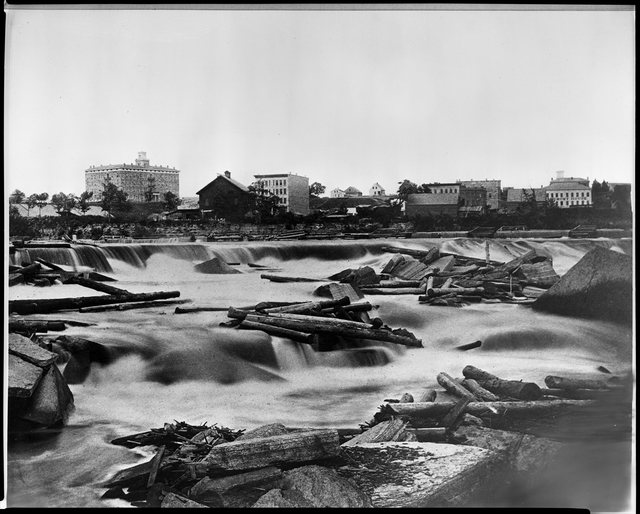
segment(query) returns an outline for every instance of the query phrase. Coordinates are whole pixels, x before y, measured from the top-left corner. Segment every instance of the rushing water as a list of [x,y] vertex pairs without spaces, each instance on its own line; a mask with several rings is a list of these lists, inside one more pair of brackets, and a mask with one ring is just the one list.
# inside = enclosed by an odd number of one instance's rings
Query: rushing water
[[[228,319],[225,312],[174,313],[174,307],[93,313],[61,312],[31,318],[76,320],[96,325],[69,327],[63,334],[81,336],[109,347],[113,360],[110,364],[94,364],[85,382],[71,386],[76,407],[68,426],[49,437],[8,443],[8,507],[125,507],[129,503],[99,498],[106,490],[99,485],[118,470],[150,458],[153,448],[132,450],[109,444],[114,438],[159,427],[173,420],[248,429],[276,421],[291,427],[355,427],[370,420],[385,398],[398,398],[407,391],[417,397],[424,388],[440,388],[435,378],[440,371],[459,378],[464,366],[473,365],[505,378],[533,381],[544,387],[545,375],[593,377],[601,365],[620,377],[633,373],[633,336],[631,327],[535,312],[523,305],[479,303],[460,308],[420,305],[414,295],[366,297],[377,309],[373,312],[392,328],[406,328],[422,339],[425,348],[417,349],[373,342],[360,348],[318,353],[308,347],[262,333],[219,327]],[[14,263],[26,262],[36,257],[77,268],[90,267],[118,278],[117,286],[132,292],[180,291],[180,299],[222,307],[252,305],[262,301],[308,301],[320,283],[304,282],[277,283],[260,278],[261,273],[323,278],[346,269],[368,265],[379,272],[391,256],[381,248],[390,244],[422,249],[438,245],[441,251],[484,259],[485,242],[471,239],[408,240],[110,245],[99,248],[22,250],[12,257]],[[607,511],[624,509],[628,489],[598,493],[586,478],[575,485],[540,485],[504,498],[505,505],[581,507]],[[631,255],[632,240],[490,240],[490,259],[505,262],[533,248],[550,256],[557,274],[562,275],[596,244]],[[591,443],[588,451],[599,457],[595,465],[624,486],[628,478],[630,443],[618,440],[604,447]],[[75,285],[55,285],[51,288],[11,287],[11,298],[60,297],[101,294]],[[214,256],[234,264],[241,274],[207,275],[194,272],[194,265]],[[466,352],[457,351],[455,346],[480,340],[482,347]],[[248,266],[249,262],[269,266],[269,271]]]

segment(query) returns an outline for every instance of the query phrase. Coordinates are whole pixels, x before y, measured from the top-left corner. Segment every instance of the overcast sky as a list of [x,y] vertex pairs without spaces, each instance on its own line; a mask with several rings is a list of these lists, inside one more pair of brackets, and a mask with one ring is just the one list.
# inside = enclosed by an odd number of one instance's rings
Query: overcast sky
[[300,10],[291,5],[288,10],[119,10],[13,9],[5,4],[7,16],[5,79],[5,191],[79,193],[85,190],[84,170],[92,165],[134,162],[139,151],[146,151],[151,163],[180,169],[180,196],[191,196],[225,170],[247,186],[256,174],[295,173],[332,189],[353,186],[366,193],[375,181],[394,194],[403,178],[417,183],[499,179],[504,187],[541,187],[562,170],[569,176],[617,182],[633,182],[635,161],[635,10],[564,11]]

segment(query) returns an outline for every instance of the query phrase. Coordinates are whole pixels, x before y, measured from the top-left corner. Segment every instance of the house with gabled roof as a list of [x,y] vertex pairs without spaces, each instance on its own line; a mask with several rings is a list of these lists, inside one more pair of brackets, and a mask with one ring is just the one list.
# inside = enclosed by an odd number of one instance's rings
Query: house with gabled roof
[[230,171],[225,171],[224,174],[220,174],[213,180],[197,192],[198,198],[198,205],[203,217],[210,217],[223,218],[231,220],[239,220],[243,219],[250,209],[251,201],[251,194],[248,187],[232,178]]

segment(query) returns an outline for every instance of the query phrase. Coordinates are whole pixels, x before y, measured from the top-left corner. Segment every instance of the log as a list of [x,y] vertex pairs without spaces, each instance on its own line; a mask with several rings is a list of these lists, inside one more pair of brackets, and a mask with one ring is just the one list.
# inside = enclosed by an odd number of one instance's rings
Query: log
[[66,270],[62,267],[44,260],[44,259],[38,257],[38,258],[33,259],[36,261],[42,264],[43,264],[53,270],[58,271],[69,271],[67,270]]
[[[342,328],[352,328],[357,330],[364,328],[374,328],[372,324],[359,322],[360,321],[346,320],[332,317],[305,315],[302,314],[273,312],[267,315],[268,317],[296,321],[318,325],[327,325]],[[230,317],[236,317],[235,315]]]
[[340,452],[339,435],[336,429],[316,429],[303,432],[299,432],[254,439],[235,441],[215,446],[209,452],[195,467],[198,474],[212,471],[223,470],[232,471],[254,469],[285,463],[297,463],[338,456]]
[[378,424],[362,433],[354,437],[341,445],[343,447],[351,447],[363,443],[372,443],[393,441],[397,441],[404,430],[407,423],[404,421],[397,419],[392,419]]
[[19,320],[13,321],[9,320],[9,332],[40,332],[45,333],[49,331],[62,331],[66,329],[66,326],[64,322],[56,321],[33,321]]
[[437,382],[446,390],[451,394],[459,398],[465,398],[471,401],[475,401],[476,399],[475,395],[456,382],[452,377],[443,372],[442,372],[437,375]]
[[[310,317],[315,321],[306,321],[282,318],[271,315],[260,315],[248,314],[245,319],[249,321],[258,322],[304,332],[337,334],[347,337],[376,340],[413,347],[423,348],[422,341],[413,337],[400,335],[384,329],[367,328],[370,324],[351,322],[355,325],[359,325],[359,328],[354,328],[326,323],[326,318]],[[329,321],[336,323],[343,320],[330,319]]]
[[406,432],[413,433],[415,436],[418,442],[443,442],[448,440],[449,431],[444,427],[434,427],[432,428],[410,428],[406,429]]
[[[513,415],[511,416],[538,416],[572,408],[590,407],[596,404],[597,400],[554,399],[554,400],[520,401],[478,402],[470,402],[466,408],[466,412],[478,417]],[[439,418],[445,415],[455,406],[457,402],[447,402],[407,403],[398,403],[386,404],[384,408],[387,415],[396,415],[407,416],[411,418],[423,418],[428,419]]]
[[125,296],[119,295],[98,296],[69,298],[11,300],[9,302],[9,313],[14,312],[20,314],[47,313],[60,310],[75,309],[98,305],[107,305],[116,303],[148,301],[152,300],[173,298],[181,296],[179,291],[145,293],[133,293]]
[[455,431],[462,421],[462,416],[463,416],[468,405],[471,401],[470,397],[465,397],[460,399],[450,411],[440,420],[439,424],[441,427],[445,427],[448,431]]
[[[382,247],[382,251],[390,253],[397,253],[405,255],[409,255],[413,257],[419,258],[423,258],[434,254],[433,249],[427,250],[410,249],[398,247],[390,246],[385,246],[387,247]],[[437,251],[437,247],[435,247]]]
[[409,288],[422,287],[424,281],[418,280],[406,280],[398,279],[396,280],[381,280],[380,283],[373,286],[361,286],[361,290],[364,287],[387,288]]
[[152,457],[149,476],[147,483],[147,487],[151,487],[154,484],[161,461],[165,451],[165,445],[162,445],[153,458]]
[[36,262],[27,265],[20,268],[15,271],[17,273],[25,276],[32,275],[40,271],[41,267],[40,263]]
[[269,313],[269,314],[282,312],[287,313],[301,313],[311,311],[320,311],[324,309],[329,308],[348,305],[350,303],[350,299],[346,296],[337,300],[314,301],[308,302],[303,302],[298,304],[283,306],[279,306],[270,308],[262,309],[262,312]]
[[485,291],[483,287],[467,288],[456,288],[443,287],[437,288],[427,289],[426,294],[431,297],[441,296],[450,294],[461,295],[482,295]]
[[404,295],[408,294],[419,295],[424,294],[426,289],[424,286],[420,287],[410,288],[380,288],[376,287],[360,286],[360,290],[365,294],[372,295]]
[[130,303],[120,303],[103,306],[99,306],[80,308],[79,312],[85,313],[90,312],[121,311],[148,308],[155,308],[175,305],[177,303],[187,303],[192,300],[156,300],[154,301],[149,301]]
[[437,391],[432,389],[428,389],[423,392],[418,400],[418,402],[422,403],[427,402],[434,402],[437,396]]
[[456,349],[463,351],[464,351],[480,347],[483,343],[480,341],[476,341],[474,342],[457,346]]
[[237,328],[242,329],[255,330],[259,330],[271,335],[287,338],[300,343],[312,345],[317,343],[318,339],[317,335],[302,332],[281,327],[274,326],[262,323],[254,322],[244,319]]
[[477,400],[482,401],[499,401],[499,397],[495,395],[491,392],[480,385],[476,380],[470,378],[466,378],[461,381],[461,385],[469,391],[475,396]]
[[102,282],[97,281],[86,278],[79,275],[74,275],[67,279],[66,279],[65,283],[70,284],[75,284],[79,285],[98,291],[103,292],[110,295],[128,295],[133,294],[126,290],[105,284]]
[[612,391],[611,389],[565,389],[541,388],[543,396],[548,396],[572,399],[580,400],[595,399],[601,399],[609,397]]
[[551,388],[570,390],[581,389],[603,389],[610,386],[603,380],[591,379],[586,379],[568,378],[548,375],[544,380],[546,385]]
[[319,278],[297,277],[292,277],[276,275],[266,274],[262,274],[259,276],[263,279],[267,279],[271,281],[278,282],[325,282],[330,280],[324,278]]
[[414,402],[414,400],[413,396],[409,393],[404,393],[400,399],[400,403],[409,403]]
[[542,393],[538,384],[509,380],[504,380],[473,366],[465,366],[462,372],[465,377],[475,379],[481,386],[495,394],[523,400],[536,400],[542,397]]

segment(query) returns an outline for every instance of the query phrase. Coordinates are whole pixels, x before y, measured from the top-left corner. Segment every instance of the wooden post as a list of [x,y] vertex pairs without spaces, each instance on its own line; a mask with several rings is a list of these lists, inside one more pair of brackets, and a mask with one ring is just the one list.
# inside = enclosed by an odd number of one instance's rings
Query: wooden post
[[475,379],[481,386],[497,395],[526,400],[536,400],[542,397],[542,393],[538,384],[508,380],[504,380],[473,366],[466,366],[463,370],[463,375],[467,378]]

